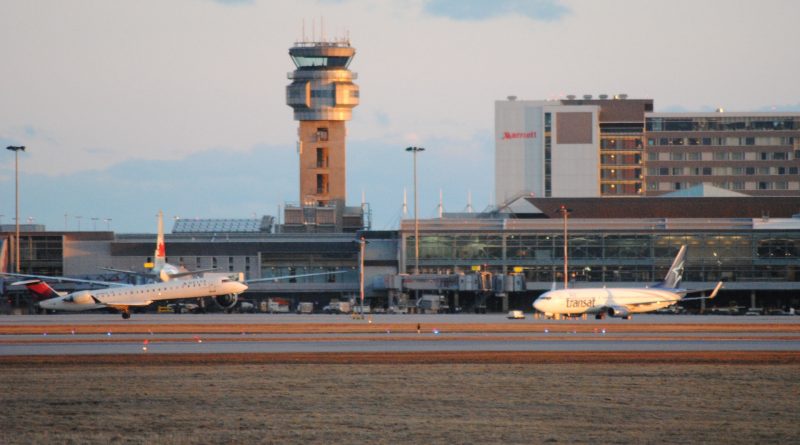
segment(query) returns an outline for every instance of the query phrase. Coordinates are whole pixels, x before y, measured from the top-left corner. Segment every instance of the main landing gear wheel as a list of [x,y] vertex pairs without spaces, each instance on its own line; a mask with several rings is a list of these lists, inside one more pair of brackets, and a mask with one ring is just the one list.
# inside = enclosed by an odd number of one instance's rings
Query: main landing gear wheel
[[131,316],[132,315],[128,312],[122,312],[122,318],[125,319],[129,319]]

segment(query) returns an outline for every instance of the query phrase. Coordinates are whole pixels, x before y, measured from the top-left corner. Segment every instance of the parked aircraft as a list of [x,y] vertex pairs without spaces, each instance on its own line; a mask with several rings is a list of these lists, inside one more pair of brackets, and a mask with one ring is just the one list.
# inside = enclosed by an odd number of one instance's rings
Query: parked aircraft
[[156,281],[166,282],[172,279],[196,275],[216,270],[215,268],[203,269],[188,271],[181,267],[170,264],[166,262],[166,251],[164,238],[163,219],[163,212],[159,210],[158,217],[158,227],[156,249],[154,253],[154,260],[152,269],[147,272],[142,272],[104,267],[100,269],[131,275],[143,276]]
[[[119,311],[124,319],[130,318],[131,308],[144,307],[156,301],[190,299],[213,297],[216,303],[226,309],[234,306],[238,299],[238,295],[247,290],[249,283],[278,280],[283,279],[342,272],[317,273],[263,278],[246,281],[238,280],[236,274],[213,273],[199,278],[138,285],[80,279],[65,277],[51,277],[35,275],[0,273],[0,275],[28,278],[11,285],[23,285],[39,299],[38,306],[46,310],[69,311],[80,311],[105,308],[110,308]],[[104,289],[82,290],[70,293],[58,293],[45,280],[98,284],[110,286]]]
[[716,296],[723,283],[719,282],[708,297],[696,297],[686,298],[687,294],[702,292],[710,289],[687,290],[679,287],[683,272],[686,252],[685,244],[680,249],[663,281],[652,287],[638,288],[590,288],[553,290],[546,292],[536,299],[533,305],[536,310],[550,317],[568,315],[594,314],[596,319],[603,319],[606,315],[619,318],[630,319],[634,313],[641,313],[654,311],[683,301],[705,299],[711,299]]

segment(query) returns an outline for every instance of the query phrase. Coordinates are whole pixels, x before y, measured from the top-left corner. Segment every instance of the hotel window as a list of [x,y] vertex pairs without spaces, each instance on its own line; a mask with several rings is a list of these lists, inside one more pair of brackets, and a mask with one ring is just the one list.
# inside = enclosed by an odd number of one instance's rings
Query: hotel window
[[746,137],[745,140],[745,145],[755,145],[755,138],[753,137]]
[[761,175],[769,175],[770,173],[770,167],[759,167],[758,170],[758,174]]
[[683,167],[674,167],[672,170],[672,175],[677,176],[683,175]]
[[758,183],[758,189],[761,190],[769,190],[770,188],[771,183],[763,181],[759,182]]
[[317,133],[316,131],[317,139],[320,141],[328,141],[329,136],[328,133],[328,128],[326,127],[319,127],[321,128],[317,128]]
[[733,160],[744,160],[745,158],[745,156],[743,152],[731,152],[730,155],[730,159]]
[[763,160],[768,160],[769,158],[769,154],[766,152],[761,152],[760,155],[760,159]]
[[709,167],[704,167],[703,166],[702,173],[704,176],[713,174],[712,173],[712,169]]
[[755,167],[746,167],[745,170],[745,174],[748,175],[755,175],[755,171],[756,171]]
[[723,151],[715,151],[713,156],[714,160],[720,161],[729,159],[728,158],[728,153]]
[[798,174],[798,167],[789,167],[789,174]]
[[702,159],[702,154],[699,152],[690,152],[692,153],[688,153],[688,160],[693,161],[698,161]]
[[784,152],[776,152],[772,153],[772,159],[775,160],[787,160],[788,158],[788,153]]
[[684,154],[682,153],[676,152],[672,152],[674,153],[670,153],[670,160],[675,161],[680,161],[684,160]]
[[744,168],[742,167],[733,167],[732,170],[732,174],[735,175],[740,175],[744,174]]
[[648,161],[657,161],[658,159],[658,153],[654,152],[648,152]]
[[712,140],[710,139],[712,138],[702,138],[702,145],[711,145]]
[[732,189],[735,190],[743,190],[745,189],[743,181],[733,181],[732,184]]
[[661,167],[663,168],[659,168],[659,175],[662,176],[668,176],[669,174],[669,168],[665,167]]
[[659,143],[659,145],[668,145],[668,139],[666,138],[660,138]]
[[653,138],[648,138],[648,146],[654,146],[655,144],[655,139]]
[[773,187],[777,190],[788,190],[788,182],[786,181],[777,181],[774,183],[775,187]]

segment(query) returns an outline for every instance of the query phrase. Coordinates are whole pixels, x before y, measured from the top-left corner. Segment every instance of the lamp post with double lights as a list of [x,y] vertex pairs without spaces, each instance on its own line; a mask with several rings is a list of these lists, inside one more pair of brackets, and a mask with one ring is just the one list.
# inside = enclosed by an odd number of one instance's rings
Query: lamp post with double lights
[[426,149],[422,147],[411,146],[406,148],[406,151],[413,153],[413,171],[414,193],[414,210],[415,232],[415,274],[419,274],[419,226],[418,215],[417,182],[416,156],[418,152],[422,152]]
[[18,161],[19,151],[25,151],[26,146],[8,146],[7,149],[15,153],[15,226],[15,269],[16,273],[20,273],[20,239],[19,216],[19,178]]

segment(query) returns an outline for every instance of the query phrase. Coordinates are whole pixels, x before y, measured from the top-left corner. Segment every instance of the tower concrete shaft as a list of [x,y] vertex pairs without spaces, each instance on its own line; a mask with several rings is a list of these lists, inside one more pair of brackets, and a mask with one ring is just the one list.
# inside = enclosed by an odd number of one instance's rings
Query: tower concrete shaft
[[300,206],[329,206],[344,207],[346,192],[345,176],[346,134],[345,122],[351,118],[352,110],[359,102],[359,88],[352,82],[357,76],[347,68],[356,52],[347,41],[297,43],[288,51],[297,69],[288,75],[292,82],[287,88],[287,104],[294,109],[294,119],[300,121],[298,135],[300,202]]

